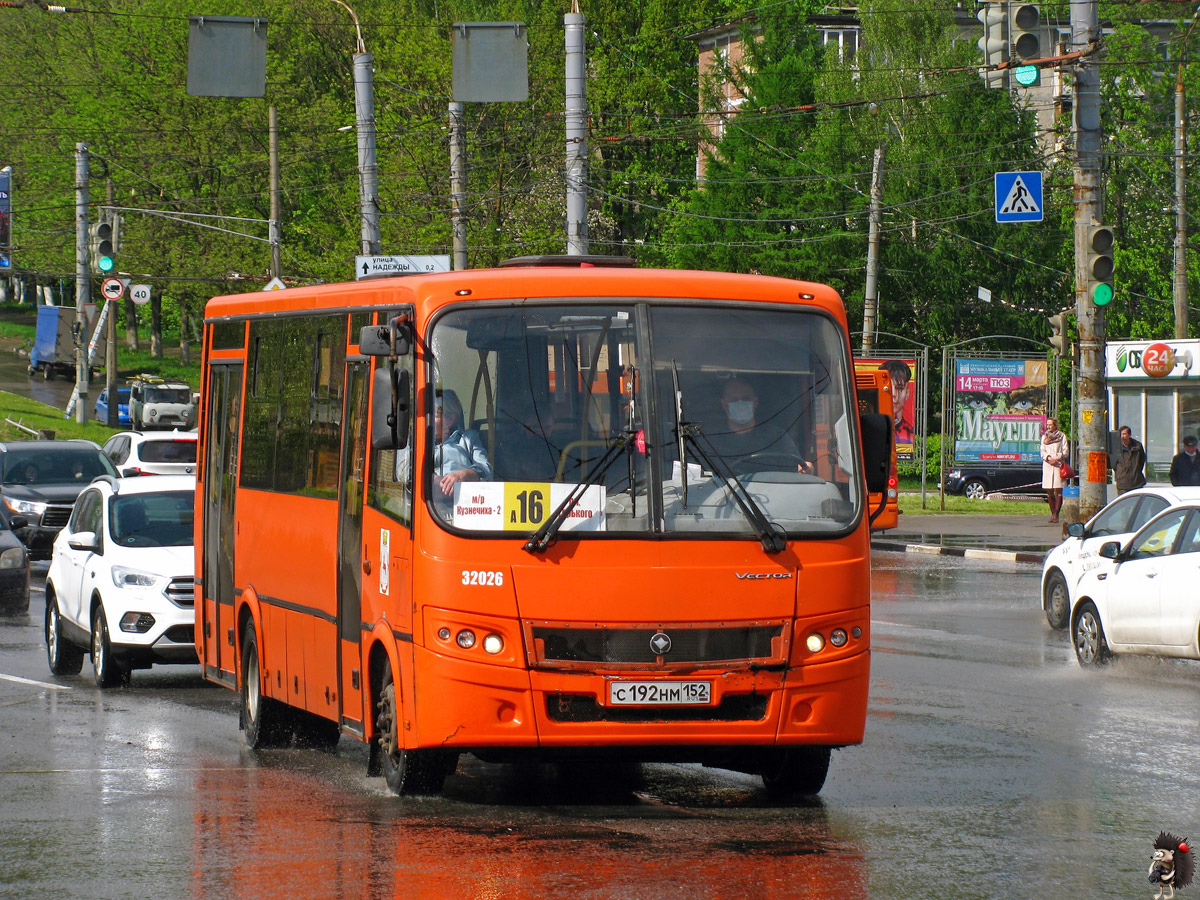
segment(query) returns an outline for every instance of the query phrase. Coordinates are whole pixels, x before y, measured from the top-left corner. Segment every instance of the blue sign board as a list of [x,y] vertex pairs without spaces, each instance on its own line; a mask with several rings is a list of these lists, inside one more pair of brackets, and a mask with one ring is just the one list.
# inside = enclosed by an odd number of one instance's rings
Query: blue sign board
[[11,167],[5,167],[0,173],[0,271],[12,270],[11,253]]
[[1013,222],[1038,222],[1043,220],[1043,186],[1042,173],[1037,171],[1027,172],[999,172],[994,174],[995,208],[995,220],[1000,223]]

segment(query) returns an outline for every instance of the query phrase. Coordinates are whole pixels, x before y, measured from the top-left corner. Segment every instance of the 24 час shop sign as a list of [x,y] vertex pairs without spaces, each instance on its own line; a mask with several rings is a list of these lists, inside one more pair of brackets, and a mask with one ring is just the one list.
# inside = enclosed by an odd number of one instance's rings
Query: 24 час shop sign
[[955,433],[954,462],[1040,462],[1039,446],[1047,413],[1047,359],[982,360],[960,359],[955,362]]

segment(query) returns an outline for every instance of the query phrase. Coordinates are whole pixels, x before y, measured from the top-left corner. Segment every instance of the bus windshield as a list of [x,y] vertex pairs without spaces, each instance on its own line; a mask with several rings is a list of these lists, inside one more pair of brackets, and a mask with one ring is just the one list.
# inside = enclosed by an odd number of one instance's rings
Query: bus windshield
[[433,353],[425,491],[435,517],[452,531],[533,534],[557,508],[563,515],[556,529],[573,535],[663,534],[760,538],[771,532],[800,538],[844,533],[859,515],[863,501],[856,443],[857,422],[846,345],[836,322],[818,310],[777,304],[717,304],[710,301],[525,302],[519,306],[453,308],[436,320],[428,341]]

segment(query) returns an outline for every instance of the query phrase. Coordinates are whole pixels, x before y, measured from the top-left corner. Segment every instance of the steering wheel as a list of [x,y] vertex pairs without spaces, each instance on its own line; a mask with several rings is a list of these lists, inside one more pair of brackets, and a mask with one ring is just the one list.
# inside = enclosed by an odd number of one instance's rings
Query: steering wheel
[[779,452],[766,451],[753,453],[733,461],[732,468],[735,474],[751,474],[760,472],[775,471],[808,474],[803,472],[802,467],[808,463],[801,455],[789,452]]

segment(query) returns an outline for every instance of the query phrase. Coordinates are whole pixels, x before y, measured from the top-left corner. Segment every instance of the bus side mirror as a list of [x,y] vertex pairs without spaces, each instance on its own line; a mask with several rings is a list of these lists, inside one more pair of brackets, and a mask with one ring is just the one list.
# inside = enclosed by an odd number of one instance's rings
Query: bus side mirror
[[359,347],[361,354],[369,356],[387,356],[391,354],[391,343],[389,337],[389,328],[385,325],[368,325],[360,329]]
[[891,462],[893,420],[889,416],[876,413],[860,413],[860,432],[862,436],[864,467],[868,493],[881,493],[887,491]]
[[365,326],[360,329],[359,347],[361,354],[369,356],[405,356],[410,353],[412,344],[410,326],[404,318],[398,317],[386,324]]
[[409,429],[410,411],[410,373],[406,370],[396,370],[382,365],[374,372],[372,398],[372,426],[371,445],[374,450],[401,449],[406,448]]

